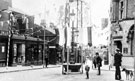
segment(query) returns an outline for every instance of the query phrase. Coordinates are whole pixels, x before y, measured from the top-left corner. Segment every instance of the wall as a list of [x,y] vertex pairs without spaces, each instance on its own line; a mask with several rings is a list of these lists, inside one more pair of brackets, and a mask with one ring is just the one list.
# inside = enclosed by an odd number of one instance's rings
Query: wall
[[133,13],[135,10],[135,0],[128,0],[128,1],[127,14],[128,19],[129,18],[133,18]]
[[12,7],[12,0],[0,0],[0,10],[5,9],[9,8],[7,7]]

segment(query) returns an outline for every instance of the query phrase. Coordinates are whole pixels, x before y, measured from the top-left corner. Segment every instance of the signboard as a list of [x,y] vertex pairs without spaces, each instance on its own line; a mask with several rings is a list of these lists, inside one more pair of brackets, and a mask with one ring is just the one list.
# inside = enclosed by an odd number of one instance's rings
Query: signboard
[[2,46],[2,53],[6,52],[5,51],[5,46]]
[[56,48],[56,46],[49,46],[49,48]]

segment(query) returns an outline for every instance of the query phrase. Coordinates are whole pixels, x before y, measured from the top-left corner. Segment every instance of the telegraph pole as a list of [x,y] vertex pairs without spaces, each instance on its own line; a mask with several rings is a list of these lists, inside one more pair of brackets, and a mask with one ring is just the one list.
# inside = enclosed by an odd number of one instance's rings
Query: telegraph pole
[[7,56],[7,60],[6,65],[8,69],[8,67],[9,55],[10,48],[10,44],[11,32],[9,26],[8,28],[8,45]]
[[83,3],[82,5],[83,1],[81,1],[81,29],[83,26]]

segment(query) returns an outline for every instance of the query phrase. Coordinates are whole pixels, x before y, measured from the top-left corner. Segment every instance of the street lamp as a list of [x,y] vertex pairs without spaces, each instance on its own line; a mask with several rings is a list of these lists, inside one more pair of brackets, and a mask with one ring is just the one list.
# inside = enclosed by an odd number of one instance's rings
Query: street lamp
[[43,52],[43,69],[45,67],[44,65],[44,61],[45,57],[44,59],[45,53],[45,25],[44,28],[44,41]]
[[72,41],[71,41],[72,53],[74,52],[74,37],[75,39],[74,34],[74,28],[75,30],[74,23],[74,18],[75,14],[73,9],[71,14],[70,12],[70,14],[72,23]]

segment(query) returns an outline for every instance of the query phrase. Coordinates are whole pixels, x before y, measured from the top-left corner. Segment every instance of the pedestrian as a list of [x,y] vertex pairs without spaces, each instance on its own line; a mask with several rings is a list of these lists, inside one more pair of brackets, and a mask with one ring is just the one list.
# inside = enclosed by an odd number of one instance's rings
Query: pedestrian
[[119,48],[118,49],[117,47],[116,52],[114,56],[114,60],[115,72],[115,78],[116,80],[120,80],[121,78],[121,73],[120,68],[122,60],[122,55]]
[[45,57],[45,63],[47,69],[48,63],[48,58],[46,54]]
[[96,75],[100,75],[101,73],[100,67],[102,66],[102,58],[100,57],[98,52],[96,52],[96,64],[98,68],[98,74]]
[[88,57],[86,57],[85,66],[86,75],[86,79],[89,79],[89,75],[90,65],[90,61]]
[[96,69],[96,55],[95,57],[94,55],[93,60],[94,69]]

